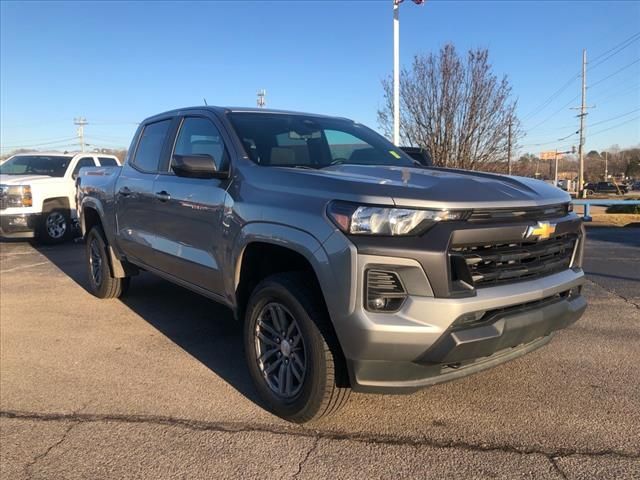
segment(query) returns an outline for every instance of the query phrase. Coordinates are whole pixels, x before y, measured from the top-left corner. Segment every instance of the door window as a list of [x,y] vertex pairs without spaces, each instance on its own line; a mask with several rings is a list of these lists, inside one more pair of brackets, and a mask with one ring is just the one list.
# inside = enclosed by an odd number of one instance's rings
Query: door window
[[162,150],[164,143],[171,121],[169,119],[146,125],[144,128],[139,141],[133,161],[133,165],[146,172],[154,172],[158,171]]
[[118,162],[113,158],[107,157],[99,157],[99,161],[101,166],[105,166],[109,167],[114,166],[118,166]]
[[84,157],[80,159],[76,165],[72,174],[72,178],[75,179],[78,177],[80,169],[84,167],[93,167],[95,166],[95,162],[93,158],[91,157]]
[[210,120],[200,117],[186,117],[182,124],[175,145],[174,154],[183,155],[189,155],[208,154],[212,156],[219,171],[220,170],[226,158],[225,147],[220,133],[214,124]]

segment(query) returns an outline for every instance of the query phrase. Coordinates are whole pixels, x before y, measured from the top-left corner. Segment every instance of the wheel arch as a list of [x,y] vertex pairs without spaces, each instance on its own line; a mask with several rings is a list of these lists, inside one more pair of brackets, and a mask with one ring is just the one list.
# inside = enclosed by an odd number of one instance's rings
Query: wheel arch
[[42,209],[43,213],[47,213],[57,208],[67,210],[71,215],[71,206],[68,197],[60,196],[62,197],[55,197],[45,198],[43,201],[43,205]]
[[235,306],[234,310],[237,317],[242,319],[244,307],[253,287],[263,278],[271,274],[292,271],[305,271],[312,275],[311,280],[316,283],[326,308],[327,290],[332,281],[332,275],[326,253],[317,239],[304,231],[283,225],[264,223],[250,223],[243,228],[233,243],[230,268],[234,275],[227,280],[233,283],[227,286],[232,296],[230,303]]

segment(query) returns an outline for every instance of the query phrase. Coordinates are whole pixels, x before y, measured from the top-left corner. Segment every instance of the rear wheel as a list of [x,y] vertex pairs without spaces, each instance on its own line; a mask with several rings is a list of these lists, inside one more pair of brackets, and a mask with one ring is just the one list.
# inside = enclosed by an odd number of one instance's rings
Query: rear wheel
[[86,261],[91,292],[98,298],[114,298],[122,296],[128,289],[130,278],[114,278],[107,251],[107,243],[102,229],[98,226],[94,226],[87,236],[86,243]]
[[251,376],[261,398],[276,415],[293,422],[302,423],[333,413],[346,403],[350,392],[341,351],[324,307],[313,290],[304,285],[304,276],[296,273],[286,273],[271,276],[261,282],[252,293],[246,310],[244,330],[245,352]]

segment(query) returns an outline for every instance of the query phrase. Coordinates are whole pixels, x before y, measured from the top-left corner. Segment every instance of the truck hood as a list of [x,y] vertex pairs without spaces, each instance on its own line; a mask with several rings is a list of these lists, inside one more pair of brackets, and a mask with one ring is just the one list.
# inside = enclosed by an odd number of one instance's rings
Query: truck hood
[[53,177],[41,175],[16,175],[0,174],[0,184],[7,185],[28,185],[46,183],[57,183],[65,180],[61,177]]
[[[401,206],[440,208],[524,207],[569,202],[571,197],[565,192],[542,181],[526,178],[472,171],[438,168],[421,168],[384,166],[338,165],[319,170],[285,169],[293,176],[303,175],[316,177],[317,182],[306,182],[302,179],[290,179],[294,185],[313,185],[310,190],[323,189],[325,196],[329,192],[344,193],[335,199],[367,201],[376,200]],[[286,181],[290,189],[292,184]]]

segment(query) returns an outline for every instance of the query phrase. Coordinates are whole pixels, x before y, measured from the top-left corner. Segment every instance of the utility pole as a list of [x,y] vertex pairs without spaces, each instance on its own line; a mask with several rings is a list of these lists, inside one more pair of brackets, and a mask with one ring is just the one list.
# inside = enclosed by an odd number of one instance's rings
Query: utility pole
[[398,147],[400,143],[400,86],[399,57],[399,12],[400,2],[394,0],[393,5],[393,90],[393,143]]
[[74,125],[78,126],[77,131],[77,136],[79,137],[81,146],[81,151],[83,152],[85,151],[84,132],[84,126],[88,124],[88,123],[85,117],[76,117],[78,118],[74,118]]
[[262,89],[257,92],[257,106],[260,108],[264,108],[266,105],[266,90]]
[[604,181],[607,181],[608,177],[608,153],[609,152],[605,151],[605,168],[604,177]]
[[554,182],[554,186],[557,187],[558,185],[558,151],[556,148],[555,153],[554,159],[555,161],[555,167]]
[[580,113],[579,115],[580,119],[580,132],[579,157],[578,198],[584,198],[584,128],[585,118],[587,114],[586,111],[586,74],[587,56],[586,49],[583,49],[582,72],[582,89]]
[[513,121],[510,119],[508,126],[508,159],[507,157],[508,165],[508,175],[512,175],[512,162],[511,164],[512,156],[512,129]]

